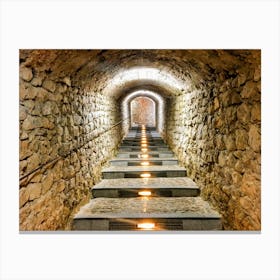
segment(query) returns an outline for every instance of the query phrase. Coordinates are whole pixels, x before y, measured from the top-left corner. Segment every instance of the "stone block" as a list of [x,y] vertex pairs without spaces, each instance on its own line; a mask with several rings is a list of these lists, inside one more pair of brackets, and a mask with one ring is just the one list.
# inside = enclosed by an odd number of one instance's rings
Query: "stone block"
[[230,90],[220,95],[220,100],[223,106],[224,107],[228,107],[228,106],[236,104],[241,103],[241,98],[239,94],[234,90]]
[[29,195],[29,194],[26,188],[21,188],[19,194],[19,207],[22,207],[27,201],[28,203]]
[[42,183],[42,194],[45,194],[51,187],[53,183],[53,174],[51,170],[47,172],[49,173],[43,178]]
[[259,81],[261,78],[261,67],[262,66],[258,65],[255,70],[254,75],[254,81]]
[[247,124],[250,120],[251,108],[251,106],[245,103],[241,104],[237,109],[237,117],[239,121],[243,124]]
[[68,166],[64,167],[63,172],[63,178],[65,179],[69,179],[75,176],[75,171],[74,167],[70,165],[71,166]]
[[252,108],[251,113],[251,120],[254,121],[261,121],[261,104],[259,103],[255,103]]
[[224,166],[226,165],[227,161],[227,155],[228,155],[227,151],[220,151],[218,158],[218,164],[223,167]]
[[243,72],[240,72],[237,78],[237,86],[239,86],[244,85],[247,79],[248,75],[248,73],[246,73],[247,71]]
[[236,148],[239,150],[245,150],[247,148],[248,144],[248,132],[246,130],[242,129],[238,129],[235,134],[236,140]]
[[252,81],[248,81],[244,86],[241,92],[241,97],[245,99],[252,98],[256,97],[258,95],[258,91],[256,87],[257,84],[256,83]]
[[70,87],[71,85],[71,81],[70,77],[65,77],[64,76],[63,81],[66,85]]
[[29,157],[27,161],[28,161],[27,171],[30,171],[38,167],[39,167],[39,166],[41,163],[41,158],[39,154],[38,153],[34,153],[36,154],[33,154]]
[[[58,193],[62,192],[65,188],[66,186],[65,181],[63,180],[61,180],[57,182],[55,186],[55,191]],[[76,187],[71,185],[73,185],[72,181],[73,182],[75,178],[71,178],[70,183],[70,188]]]
[[52,114],[52,110],[53,106],[52,102],[48,101],[44,103],[42,109],[42,113],[45,117],[45,115],[50,115]]
[[46,118],[47,117],[42,117],[32,116],[28,115],[26,119],[23,121],[22,128],[24,130],[32,130],[36,128],[43,128],[52,129],[54,126],[55,125]]
[[219,100],[216,96],[214,100],[213,107],[214,111],[217,111],[220,107],[220,105]]
[[233,171],[231,174],[232,178],[232,181],[234,185],[239,185],[241,183],[242,179],[242,175],[238,172]]
[[20,67],[20,78],[21,78],[26,81],[28,82],[31,81],[31,80],[33,77],[32,69],[25,67]]
[[56,86],[55,82],[54,82],[51,80],[45,79],[42,85],[42,87],[48,91],[53,92],[51,93],[55,92]]
[[41,193],[42,185],[41,183],[32,183],[28,185],[26,190],[28,193],[29,200],[31,201],[40,197]]
[[36,77],[32,79],[31,84],[36,87],[37,87],[42,85],[42,82],[43,78],[41,77]]
[[259,127],[255,125],[251,125],[249,131],[249,144],[252,149],[256,152],[260,152],[261,146],[261,136]]
[[19,108],[19,120],[25,120],[25,119],[27,116],[26,108],[24,106],[20,105]]
[[23,160],[32,155],[32,152],[29,145],[30,142],[26,140],[22,141],[20,141],[20,151],[19,149],[20,160]]
[[235,139],[234,135],[224,135],[224,139],[223,139],[227,150],[230,151],[232,151],[236,149],[235,140]]

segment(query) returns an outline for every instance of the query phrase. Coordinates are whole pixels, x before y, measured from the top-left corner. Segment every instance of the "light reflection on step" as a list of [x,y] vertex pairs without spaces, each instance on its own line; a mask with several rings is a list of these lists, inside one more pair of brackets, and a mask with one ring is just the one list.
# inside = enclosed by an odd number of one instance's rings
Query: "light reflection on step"
[[186,169],[179,166],[173,154],[157,132],[153,132],[152,128],[142,126],[130,131],[125,139],[115,159],[111,161],[111,166],[102,170],[104,180],[92,188],[93,199],[87,204],[75,215],[73,225],[74,230],[112,231],[117,230],[150,232],[164,230],[222,230],[221,216],[205,201],[198,197],[200,190],[192,180],[186,177]]

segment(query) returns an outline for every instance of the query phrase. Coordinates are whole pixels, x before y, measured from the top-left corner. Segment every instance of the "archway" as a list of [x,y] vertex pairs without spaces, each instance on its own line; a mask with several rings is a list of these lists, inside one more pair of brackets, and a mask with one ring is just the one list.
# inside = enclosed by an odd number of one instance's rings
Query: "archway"
[[155,127],[156,125],[156,105],[154,101],[151,99],[152,98],[139,96],[130,101],[130,112],[131,126],[136,126],[142,124],[146,125],[147,126]]
[[123,124],[123,134],[125,135],[131,125],[131,118],[130,120],[131,114],[131,107],[130,105],[131,101],[138,97],[145,97],[150,99],[154,102],[155,106],[155,119],[156,127],[159,133],[164,137],[165,137],[166,112],[165,113],[166,108],[165,104],[166,102],[166,98],[165,98],[160,94],[154,91],[150,90],[137,90],[135,91],[129,92],[120,100],[121,108],[122,119],[125,120],[122,124]]

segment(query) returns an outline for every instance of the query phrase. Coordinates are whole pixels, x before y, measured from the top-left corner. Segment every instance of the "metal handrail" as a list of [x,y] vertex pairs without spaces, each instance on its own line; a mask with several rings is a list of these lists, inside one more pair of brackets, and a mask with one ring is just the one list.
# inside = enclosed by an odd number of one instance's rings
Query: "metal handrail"
[[86,145],[90,142],[104,134],[128,119],[130,118],[126,118],[118,122],[109,128],[100,133],[81,145],[70,150],[70,151],[63,155],[60,155],[53,159],[45,163],[40,165],[36,168],[21,176],[20,175],[19,181],[21,181],[32,174],[41,169],[44,167],[48,166],[48,165],[56,163],[59,159],[64,158],[65,158],[74,152],[80,149]]

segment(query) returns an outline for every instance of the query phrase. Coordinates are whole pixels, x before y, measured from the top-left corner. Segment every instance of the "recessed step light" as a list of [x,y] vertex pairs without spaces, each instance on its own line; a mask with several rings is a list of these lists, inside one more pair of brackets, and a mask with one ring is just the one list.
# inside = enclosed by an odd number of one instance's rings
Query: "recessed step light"
[[155,223],[139,223],[138,225],[137,223],[137,227],[138,229],[147,230],[153,230],[155,227]]
[[149,173],[144,173],[139,176],[142,178],[150,178],[151,176],[151,174]]
[[143,196],[151,196],[151,191],[150,191],[144,190],[146,191],[140,191],[139,190],[138,195]]
[[148,158],[150,156],[147,154],[144,154],[140,155],[140,158]]

